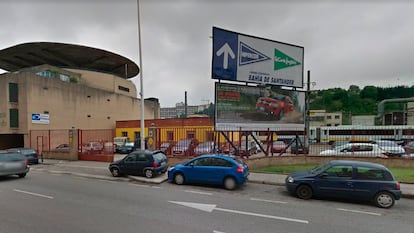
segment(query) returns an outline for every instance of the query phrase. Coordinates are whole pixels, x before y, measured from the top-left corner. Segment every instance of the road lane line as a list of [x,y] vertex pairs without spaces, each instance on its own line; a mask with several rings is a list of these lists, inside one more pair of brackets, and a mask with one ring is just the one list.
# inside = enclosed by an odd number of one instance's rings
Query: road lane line
[[149,188],[150,186],[149,185],[137,184],[129,183],[131,184],[127,184],[131,186],[142,187]]
[[45,198],[51,199],[55,198],[54,197],[41,194],[30,192],[17,189],[13,189],[13,191],[17,192],[31,195]]
[[268,200],[264,199],[252,198],[249,199],[253,201],[267,202],[272,203],[283,204],[287,204],[287,202],[281,201]]
[[347,209],[337,208],[337,210],[348,212],[358,213],[371,215],[380,216],[382,215],[380,213],[370,212],[363,211],[353,210]]
[[309,221],[305,220],[291,218],[276,216],[255,213],[242,211],[233,210],[220,208],[215,208],[215,210],[219,210],[220,211],[233,213],[247,215],[253,216],[266,218],[279,220],[295,222],[300,223],[309,224]]
[[58,164],[55,166],[68,167],[76,167],[80,168],[99,169],[105,169],[105,170],[109,168],[105,167],[101,167],[93,166],[77,165],[62,164]]
[[210,195],[210,196],[214,194],[206,192],[205,192],[193,190],[185,190],[185,192],[197,194],[206,195]]

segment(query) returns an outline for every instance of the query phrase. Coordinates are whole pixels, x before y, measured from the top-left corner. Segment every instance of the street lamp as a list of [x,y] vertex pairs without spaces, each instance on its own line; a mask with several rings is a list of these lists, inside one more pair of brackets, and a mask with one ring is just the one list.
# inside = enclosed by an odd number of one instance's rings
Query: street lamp
[[141,108],[141,116],[140,125],[141,129],[140,140],[141,150],[145,150],[145,124],[144,119],[145,121],[144,111],[145,105],[143,83],[143,75],[142,56],[141,36],[140,17],[139,0],[137,0],[137,15],[138,19],[139,47],[139,51],[140,73],[139,71],[140,79],[140,88]]

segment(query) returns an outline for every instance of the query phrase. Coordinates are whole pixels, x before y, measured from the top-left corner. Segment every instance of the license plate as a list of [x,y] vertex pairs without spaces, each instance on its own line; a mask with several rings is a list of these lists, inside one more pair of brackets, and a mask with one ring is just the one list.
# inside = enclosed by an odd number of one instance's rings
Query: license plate
[[165,161],[161,163],[161,167],[162,166],[166,165],[166,162]]

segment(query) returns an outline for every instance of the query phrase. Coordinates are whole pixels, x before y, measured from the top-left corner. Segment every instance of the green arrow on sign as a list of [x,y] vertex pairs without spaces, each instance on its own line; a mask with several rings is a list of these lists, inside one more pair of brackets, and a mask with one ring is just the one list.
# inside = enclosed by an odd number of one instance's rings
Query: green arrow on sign
[[276,49],[275,48],[274,65],[274,70],[278,70],[294,66],[302,64],[284,53]]

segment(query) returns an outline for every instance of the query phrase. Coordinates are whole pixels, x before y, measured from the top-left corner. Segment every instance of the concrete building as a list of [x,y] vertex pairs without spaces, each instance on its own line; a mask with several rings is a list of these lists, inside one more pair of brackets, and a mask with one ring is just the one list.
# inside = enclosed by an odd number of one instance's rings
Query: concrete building
[[361,115],[359,116],[352,116],[352,125],[370,126],[374,126],[375,124],[375,115]]
[[[117,120],[135,120],[141,118],[141,106],[134,83],[129,80],[139,74],[139,68],[135,63],[124,57],[107,51],[94,48],[76,45],[57,43],[40,42],[36,43],[27,43],[0,50],[0,68],[9,72],[0,74],[0,150],[12,146],[28,146],[30,130],[76,129],[115,129]],[[159,118],[160,109],[158,100],[154,98],[145,100],[145,119]]]
[[310,127],[332,126],[334,126],[342,125],[342,112],[337,112],[329,113],[325,111],[327,110],[310,110]]
[[[181,102],[182,103],[177,103],[175,107],[169,107],[161,108],[160,111],[160,117],[163,119],[174,118],[178,118],[185,115],[186,109],[187,111],[187,115],[191,115],[197,112],[198,111],[202,111],[200,110],[200,106],[191,106],[189,105],[185,106],[185,103]],[[202,109],[203,111],[204,109],[204,108]]]

